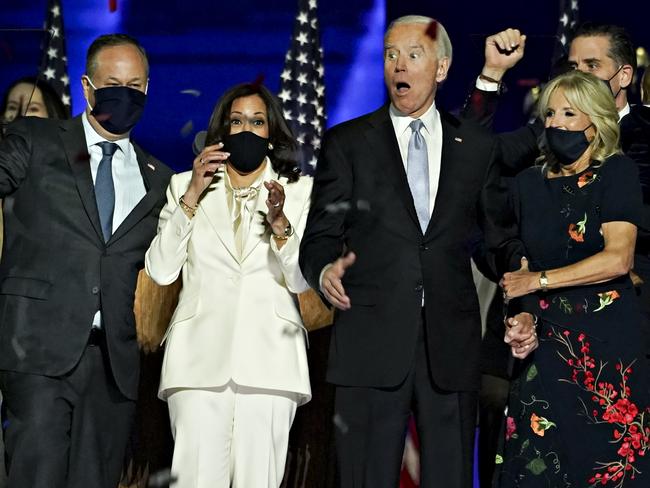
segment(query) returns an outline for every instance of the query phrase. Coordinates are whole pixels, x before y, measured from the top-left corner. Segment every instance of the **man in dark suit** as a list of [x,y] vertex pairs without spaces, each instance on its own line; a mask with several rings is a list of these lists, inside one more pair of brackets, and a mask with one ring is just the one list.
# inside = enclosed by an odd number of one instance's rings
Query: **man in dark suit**
[[446,78],[452,55],[451,43],[443,26],[428,17],[408,16],[391,23],[385,36],[385,80],[391,103],[374,112],[335,127],[326,134],[315,178],[311,209],[301,248],[300,261],[304,276],[337,309],[330,347],[328,380],[336,385],[335,418],[338,465],[342,487],[392,488],[397,487],[408,416],[414,412],[421,444],[421,487],[472,487],[472,455],[476,410],[476,391],[479,385],[480,315],[470,264],[475,225],[480,224],[490,248],[515,257],[511,222],[504,208],[504,192],[499,183],[498,165],[492,163],[493,140],[478,128],[437,110],[434,101],[437,85]]
[[4,396],[6,416],[5,440],[9,463],[8,484],[13,488],[115,487],[119,481],[124,453],[131,427],[138,384],[139,357],[133,311],[134,293],[138,270],[143,266],[144,253],[156,232],[158,215],[165,200],[164,193],[172,171],[132,142],[128,136],[144,108],[148,78],[148,65],[145,51],[134,38],[117,34],[98,37],[88,49],[86,71],[82,83],[88,107],[81,116],[65,121],[27,117],[11,123],[0,146],[0,195],[4,200],[5,235],[0,273],[0,387]]
[[[633,76],[636,71],[636,52],[629,36],[623,27],[614,25],[585,23],[577,29],[569,50],[567,64],[569,68],[592,73],[606,83],[612,93],[618,109],[622,151],[637,163],[644,197],[644,226],[638,230],[635,252],[634,272],[640,279],[636,284],[642,310],[646,319],[644,325],[647,355],[650,359],[650,107],[639,105],[631,106],[628,101],[628,89],[632,86]],[[506,71],[516,64],[523,55],[524,36],[514,29],[508,29],[486,39],[485,55],[486,59],[475,89],[468,99],[464,114],[486,126],[490,125],[498,103],[501,81]],[[514,173],[532,165],[539,154],[538,143],[544,129],[544,124],[539,118],[533,122],[510,133],[500,134],[498,139],[499,155],[504,167]]]

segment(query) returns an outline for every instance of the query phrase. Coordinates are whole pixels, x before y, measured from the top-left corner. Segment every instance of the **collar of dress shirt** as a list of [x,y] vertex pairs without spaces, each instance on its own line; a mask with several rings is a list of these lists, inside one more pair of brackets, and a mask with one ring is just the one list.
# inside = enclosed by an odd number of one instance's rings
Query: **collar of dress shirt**
[[618,112],[619,117],[619,121],[625,116],[630,113],[631,110],[630,107],[629,103],[625,103],[627,104]]
[[[90,153],[90,148],[101,142],[107,141],[107,140],[97,133],[90,123],[88,119],[87,113],[85,110],[82,115],[82,120],[87,146]],[[130,142],[128,137],[124,137],[115,141],[108,141],[116,143],[121,150],[124,155],[128,154],[129,144]]]
[[[401,113],[391,104],[389,110],[391,120],[396,134],[398,138],[404,133],[415,118]],[[422,116],[418,117],[423,123],[425,129],[430,136],[434,134],[434,129],[438,116],[439,116],[434,102]]]

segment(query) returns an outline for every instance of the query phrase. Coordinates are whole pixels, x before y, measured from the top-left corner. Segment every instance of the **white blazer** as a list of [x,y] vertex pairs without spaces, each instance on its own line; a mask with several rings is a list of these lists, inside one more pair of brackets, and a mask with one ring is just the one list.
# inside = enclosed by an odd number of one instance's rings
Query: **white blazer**
[[298,404],[309,402],[311,394],[305,344],[306,335],[297,304],[296,294],[309,289],[298,265],[299,244],[306,225],[313,179],[304,176],[292,184],[275,173],[267,160],[263,180],[276,179],[285,189],[284,213],[296,231],[279,251],[265,224],[267,189],[262,185],[241,261],[236,251],[233,226],[227,204],[224,177],[211,184],[201,200],[195,216],[190,220],[177,203],[189,186],[191,171],[173,175],[167,191],[167,202],[160,214],[158,232],[147,251],[145,259],[146,272],[157,284],[166,285],[175,281],[181,271],[183,284],[178,304],[165,335],[166,345],[158,396],[164,400],[176,388],[211,388],[225,385],[232,379],[237,385],[296,393]]

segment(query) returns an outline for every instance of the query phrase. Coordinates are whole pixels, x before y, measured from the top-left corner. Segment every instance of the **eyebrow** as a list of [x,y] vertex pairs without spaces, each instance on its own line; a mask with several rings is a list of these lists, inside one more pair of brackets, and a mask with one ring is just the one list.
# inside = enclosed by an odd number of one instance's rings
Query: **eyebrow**
[[[135,77],[127,81],[127,83],[138,82],[142,82],[142,79],[139,77]],[[113,81],[120,82],[121,84],[121,80],[116,77],[112,76],[108,76],[108,81]]]
[[[266,115],[266,113],[261,111],[257,111],[259,112],[255,112],[254,115]],[[231,114],[238,114],[243,115],[243,112],[239,111],[231,111]]]

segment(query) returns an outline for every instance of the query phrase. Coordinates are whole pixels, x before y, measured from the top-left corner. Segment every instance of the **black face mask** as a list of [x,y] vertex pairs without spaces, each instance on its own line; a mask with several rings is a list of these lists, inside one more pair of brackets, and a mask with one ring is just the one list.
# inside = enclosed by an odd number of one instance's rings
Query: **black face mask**
[[608,79],[601,79],[601,80],[606,86],[609,92],[613,95],[614,99],[617,97],[620,92],[622,88],[620,86],[619,89],[615,94],[613,91],[610,84],[611,80],[618,74],[623,67],[622,64],[613,75]]
[[571,165],[586,151],[590,144],[584,132],[591,126],[591,124],[584,129],[579,131],[564,130],[557,128],[549,127],[545,129],[545,134],[547,145],[559,163],[565,166]]
[[223,141],[224,144],[223,151],[230,153],[228,161],[237,171],[244,174],[249,173],[258,168],[263,161],[269,149],[269,139],[261,137],[249,131],[245,131],[224,136]]
[[97,89],[95,89],[95,104],[92,109],[91,113],[102,127],[109,132],[117,135],[127,133],[134,127],[141,117],[146,101],[146,94],[142,91],[124,86],[110,86]]

